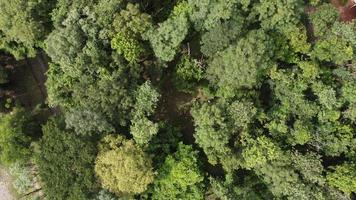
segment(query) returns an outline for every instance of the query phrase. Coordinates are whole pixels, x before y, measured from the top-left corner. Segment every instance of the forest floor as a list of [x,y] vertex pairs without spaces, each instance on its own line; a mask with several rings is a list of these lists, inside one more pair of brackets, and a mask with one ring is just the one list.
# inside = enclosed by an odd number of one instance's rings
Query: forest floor
[[[37,105],[45,103],[47,97],[47,93],[45,85],[46,77],[46,72],[48,68],[47,59],[45,55],[39,54],[37,57],[8,63],[14,67],[14,72],[10,76],[11,87],[7,88],[14,91],[15,99],[19,101],[21,105],[28,109],[34,109]],[[16,193],[12,186],[12,177],[5,168],[0,166],[0,200],[13,200],[17,199]]]
[[194,98],[194,96],[188,93],[184,93],[176,90],[172,82],[172,78],[171,75],[165,78],[162,89],[161,93],[162,95],[160,103],[159,101],[158,114],[158,118],[161,120],[168,120],[169,123],[180,128],[183,136],[184,143],[189,144],[194,144],[194,127],[193,120],[189,112],[189,109],[187,109]]
[[3,200],[15,200],[16,198],[16,194],[12,186],[12,178],[9,174],[4,168],[0,166],[0,199]]
[[46,76],[45,74],[47,70],[48,66],[46,61],[40,53],[37,57],[20,61],[13,63],[14,71],[10,76],[10,81],[11,85],[9,89],[13,91],[15,95],[15,99],[19,101],[25,108],[32,109],[36,107],[37,105],[42,104],[46,101],[47,96],[47,92],[45,86]]
[[343,4],[341,0],[331,0],[331,2],[339,11],[341,20],[344,21],[351,21],[351,20],[356,18],[356,6],[353,6],[356,4],[352,1],[354,0],[348,0],[346,4]]

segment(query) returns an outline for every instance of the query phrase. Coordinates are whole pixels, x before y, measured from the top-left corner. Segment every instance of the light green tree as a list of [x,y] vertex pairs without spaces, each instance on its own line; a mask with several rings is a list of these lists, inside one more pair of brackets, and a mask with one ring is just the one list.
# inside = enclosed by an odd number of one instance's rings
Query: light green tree
[[198,152],[193,150],[191,146],[180,143],[177,152],[173,155],[169,155],[162,166],[158,171],[158,176],[154,183],[152,199],[157,200],[175,199],[190,200],[200,200],[204,199],[204,177],[202,172],[200,168],[200,164],[198,160]]
[[136,145],[132,140],[127,140],[122,136],[108,135],[102,139],[99,145],[99,153],[95,162],[95,172],[104,188],[119,195],[122,194],[130,194],[132,195],[141,193],[147,190],[149,184],[153,182],[154,176],[151,158],[138,147]]

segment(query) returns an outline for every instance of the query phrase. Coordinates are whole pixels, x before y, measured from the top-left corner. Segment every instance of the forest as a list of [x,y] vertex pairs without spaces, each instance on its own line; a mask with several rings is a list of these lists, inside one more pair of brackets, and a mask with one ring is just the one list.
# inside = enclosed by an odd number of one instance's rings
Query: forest
[[356,200],[356,2],[352,0],[0,0],[0,165],[10,172],[14,189],[14,199],[33,200],[311,200]]

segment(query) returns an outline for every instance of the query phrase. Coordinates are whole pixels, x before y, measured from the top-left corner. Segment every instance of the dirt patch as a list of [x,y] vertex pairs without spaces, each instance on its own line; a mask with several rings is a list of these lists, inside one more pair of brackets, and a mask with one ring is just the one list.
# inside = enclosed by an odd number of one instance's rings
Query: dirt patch
[[192,117],[189,112],[189,109],[184,109],[183,107],[191,102],[194,97],[190,94],[180,92],[176,90],[171,80],[172,80],[170,75],[165,78],[162,89],[161,93],[162,95],[161,100],[159,103],[158,112],[158,116],[157,116],[159,120],[168,120],[171,124],[176,126],[180,128],[183,136],[184,143],[189,144],[194,144],[194,126]]
[[0,199],[5,200],[15,200],[15,199],[12,186],[11,183],[11,177],[6,170],[1,167],[0,168]]
[[343,4],[341,0],[331,0],[331,2],[339,11],[340,15],[340,19],[343,21],[351,21],[351,20],[356,18],[356,8],[355,4],[356,4],[353,0],[347,0],[349,1],[345,4]]

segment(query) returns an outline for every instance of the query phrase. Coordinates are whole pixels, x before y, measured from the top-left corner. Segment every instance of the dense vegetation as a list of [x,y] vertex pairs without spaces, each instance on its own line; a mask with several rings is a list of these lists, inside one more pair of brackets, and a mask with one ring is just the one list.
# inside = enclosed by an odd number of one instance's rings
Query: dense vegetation
[[57,200],[113,200],[117,199],[192,200],[208,199],[234,200],[238,199],[255,200],[283,199],[294,200],[347,200],[356,198],[356,20],[342,21],[336,8],[327,0],[176,0],[172,1],[144,0],[0,0],[0,43],[1,55],[11,54],[17,59],[29,59],[39,53],[46,53],[50,60],[46,83],[48,107],[28,107],[13,102],[16,98],[9,98],[8,92],[10,70],[5,61],[0,61],[1,104],[0,133],[0,162],[12,168],[18,180],[25,180],[18,187],[26,192],[31,185],[29,169],[36,171],[43,194],[35,197]]

